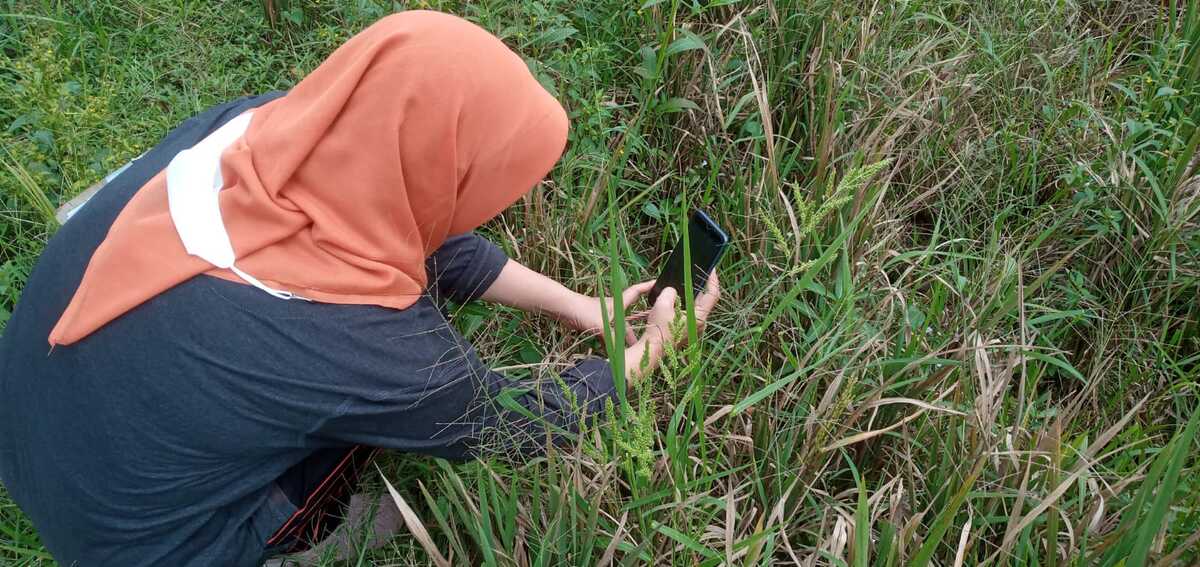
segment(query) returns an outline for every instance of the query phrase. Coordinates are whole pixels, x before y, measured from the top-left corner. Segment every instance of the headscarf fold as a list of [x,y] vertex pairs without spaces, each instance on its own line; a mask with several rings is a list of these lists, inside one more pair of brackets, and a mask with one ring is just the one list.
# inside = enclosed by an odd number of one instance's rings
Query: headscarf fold
[[[270,286],[317,301],[342,304],[370,304],[399,309],[412,305],[426,286],[424,261],[448,236],[470,231],[498,214],[544,177],[562,153],[568,131],[565,110],[534,78],[521,58],[485,30],[460,18],[435,12],[414,11],[388,16],[352,38],[284,96],[254,110],[246,133],[221,153],[219,206],[240,268]],[[71,344],[156,295],[200,273],[242,282],[238,276],[187,253],[169,215],[165,173],[161,171],[130,199],[90,261],[78,290],[49,337],[50,344]]]

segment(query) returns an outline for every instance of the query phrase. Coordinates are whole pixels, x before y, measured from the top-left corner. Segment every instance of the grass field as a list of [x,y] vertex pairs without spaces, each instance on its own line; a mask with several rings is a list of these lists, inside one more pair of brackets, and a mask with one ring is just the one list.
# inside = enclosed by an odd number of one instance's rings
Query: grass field
[[[0,329],[53,226],[53,208],[145,149],[181,120],[217,102],[292,85],[345,38],[390,11],[427,6],[467,16],[505,39],[570,110],[573,127],[567,153],[544,186],[484,229],[515,258],[587,292],[654,275],[654,259],[678,236],[679,217],[691,206],[705,207],[730,231],[735,244],[722,266],[723,300],[702,341],[673,355],[663,374],[623,394],[610,425],[531,463],[500,459],[463,465],[393,456],[382,469],[429,533],[422,539],[406,534],[349,562],[355,565],[448,562],[493,565],[671,564],[676,565],[1197,565],[1200,561],[1199,453],[1200,277],[1200,7],[1193,1],[1013,0],[731,0],[403,2],[364,0],[202,2],[179,0],[4,1],[0,13]],[[490,360],[518,375],[540,372],[534,363],[600,348],[537,318],[473,304],[454,318]],[[0,564],[51,564],[33,529],[10,501],[0,496]]]

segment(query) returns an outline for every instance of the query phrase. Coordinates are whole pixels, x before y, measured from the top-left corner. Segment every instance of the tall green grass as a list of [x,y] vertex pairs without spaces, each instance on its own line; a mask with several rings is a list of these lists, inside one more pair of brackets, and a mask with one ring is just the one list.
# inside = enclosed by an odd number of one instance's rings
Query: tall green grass
[[[356,558],[356,564],[445,561],[491,565],[636,564],[973,565],[1191,565],[1200,560],[1200,486],[1196,482],[1200,219],[1197,149],[1200,139],[1200,10],[1194,2],[912,0],[887,4],[825,0],[518,2],[242,2],[219,8],[195,2],[106,0],[81,4],[10,0],[0,15],[0,114],[7,174],[0,177],[0,315],[11,309],[42,243],[53,230],[45,212],[147,147],[179,120],[219,100],[291,85],[343,39],[394,8],[433,7],[467,16],[506,39],[569,110],[573,127],[568,151],[546,184],[485,229],[516,258],[587,292],[612,294],[626,283],[654,276],[659,255],[678,238],[687,209],[702,206],[730,232],[734,246],[721,268],[723,300],[702,337],[671,352],[661,373],[639,385],[625,385],[606,426],[584,432],[575,443],[530,460],[495,459],[463,465],[395,456],[382,470],[407,509],[411,533]],[[498,365],[531,363],[604,348],[513,311],[475,305],[460,310],[455,321]],[[0,559],[23,564],[45,560],[32,529],[11,504],[0,502]],[[514,370],[537,380],[541,367]]]

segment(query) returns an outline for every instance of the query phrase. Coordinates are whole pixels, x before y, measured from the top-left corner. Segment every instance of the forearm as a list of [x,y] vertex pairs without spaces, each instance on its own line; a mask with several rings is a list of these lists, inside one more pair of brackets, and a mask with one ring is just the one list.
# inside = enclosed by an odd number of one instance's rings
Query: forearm
[[566,312],[570,303],[581,300],[582,296],[548,277],[526,267],[510,258],[505,264],[499,275],[481,295],[481,299],[526,311],[556,316]]
[[[516,262],[509,259],[498,276],[480,297],[485,300],[527,311],[541,313],[558,319],[573,328],[600,333],[603,326],[599,319],[581,322],[578,318],[580,314],[592,313],[598,316],[601,309],[600,301],[575,293],[559,283]],[[637,340],[632,329],[627,328],[625,334],[628,346],[625,351],[624,362],[625,375],[630,382],[635,382],[650,374],[658,367],[668,334],[661,328],[653,325]],[[652,282],[644,282],[626,290],[628,305],[642,293],[649,290]]]

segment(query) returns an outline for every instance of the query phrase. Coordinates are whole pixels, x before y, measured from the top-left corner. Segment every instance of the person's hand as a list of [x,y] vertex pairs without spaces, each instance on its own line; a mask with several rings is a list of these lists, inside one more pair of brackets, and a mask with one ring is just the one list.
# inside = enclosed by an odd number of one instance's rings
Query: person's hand
[[[579,331],[596,334],[602,333],[604,327],[604,312],[612,317],[614,313],[613,298],[601,298],[572,293],[559,308],[553,310],[552,315],[566,327]],[[655,280],[649,280],[626,288],[621,295],[622,303],[628,315],[628,309],[642,296],[649,292],[653,286]],[[636,334],[628,322],[625,327],[625,339],[627,345],[632,345],[637,339]],[[602,301],[604,306],[602,311]]]
[[[681,342],[687,336],[677,337],[673,331],[680,331],[675,324],[676,319],[680,317],[682,312],[676,308],[678,294],[674,288],[668,287],[661,292],[654,305],[646,317],[647,325],[647,331],[656,331],[664,344],[673,344]],[[702,331],[709,315],[715,307],[720,295],[719,279],[714,271],[707,280],[705,290],[694,298],[695,318],[698,332]]]
[[[682,326],[674,324],[680,316],[680,311],[676,309],[678,301],[678,293],[672,288],[665,288],[659,295],[655,303],[646,317],[647,325],[641,337],[631,346],[626,349],[625,358],[626,377],[637,380],[655,370],[660,362],[665,345],[681,342],[686,336]],[[696,297],[694,303],[696,324],[698,332],[702,330],[708,317],[713,312],[720,295],[719,279],[714,271],[708,280],[704,291]]]

